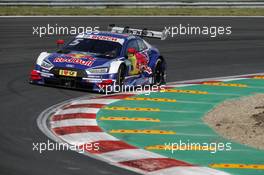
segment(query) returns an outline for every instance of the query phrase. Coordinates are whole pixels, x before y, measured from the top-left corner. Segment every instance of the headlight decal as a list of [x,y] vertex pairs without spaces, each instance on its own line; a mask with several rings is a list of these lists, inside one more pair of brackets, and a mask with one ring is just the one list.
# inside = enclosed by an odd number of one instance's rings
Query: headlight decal
[[41,64],[41,67],[49,70],[53,68],[54,65],[48,60],[46,59],[44,59]]
[[88,69],[86,70],[88,74],[101,74],[108,73],[108,68],[106,67],[102,68],[100,68]]

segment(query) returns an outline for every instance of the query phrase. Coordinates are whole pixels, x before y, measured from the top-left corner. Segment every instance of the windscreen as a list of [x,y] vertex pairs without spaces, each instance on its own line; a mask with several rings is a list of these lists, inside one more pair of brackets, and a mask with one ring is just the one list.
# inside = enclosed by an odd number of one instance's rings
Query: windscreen
[[122,46],[120,43],[116,42],[101,40],[88,39],[80,38],[76,38],[73,40],[67,45],[63,48],[63,50],[72,51],[89,52],[88,53],[96,54],[97,56],[109,58],[115,58],[120,55],[121,50]]

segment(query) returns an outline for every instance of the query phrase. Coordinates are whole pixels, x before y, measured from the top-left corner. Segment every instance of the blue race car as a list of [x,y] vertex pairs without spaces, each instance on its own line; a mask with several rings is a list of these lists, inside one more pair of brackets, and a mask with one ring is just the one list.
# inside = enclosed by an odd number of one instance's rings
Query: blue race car
[[37,59],[35,67],[31,72],[30,79],[30,83],[43,85],[62,86],[60,87],[83,89],[91,90],[100,92],[104,89],[115,86],[129,87],[134,86],[134,87],[150,85],[158,85],[165,84],[166,80],[166,63],[164,58],[159,51],[143,39],[145,37],[158,38],[164,40],[167,35],[166,31],[158,32],[145,29],[134,29],[127,27],[118,27],[114,25],[109,25],[109,32],[100,32],[85,34],[80,34],[67,44],[64,45],[64,41],[62,40],[57,40],[57,44],[63,44],[63,46],[56,52],[50,53],[46,52],[42,52]]

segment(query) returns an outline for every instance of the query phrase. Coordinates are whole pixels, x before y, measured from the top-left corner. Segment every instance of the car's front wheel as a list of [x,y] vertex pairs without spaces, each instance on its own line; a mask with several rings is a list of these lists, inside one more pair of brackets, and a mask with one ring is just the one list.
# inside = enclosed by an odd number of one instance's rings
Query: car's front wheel
[[123,85],[124,85],[125,77],[125,67],[122,63],[122,66],[121,64],[118,70],[116,82],[116,85],[120,87],[117,88],[122,89]]
[[159,58],[156,62],[153,75],[153,85],[157,85],[159,86],[166,83],[166,71],[164,67],[164,62],[163,60]]

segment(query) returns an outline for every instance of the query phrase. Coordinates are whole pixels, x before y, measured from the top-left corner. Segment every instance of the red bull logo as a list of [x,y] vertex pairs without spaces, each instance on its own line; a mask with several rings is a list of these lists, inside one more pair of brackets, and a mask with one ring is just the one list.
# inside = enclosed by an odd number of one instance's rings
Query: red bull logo
[[54,59],[54,62],[61,63],[71,63],[78,64],[86,66],[92,66],[92,64],[93,64],[95,60],[96,59],[89,55],[79,54],[68,54],[66,55],[64,56],[66,57],[58,57]]
[[93,57],[89,55],[79,54],[67,54],[66,56],[73,58],[82,59],[87,59],[93,61],[96,59],[94,58]]

